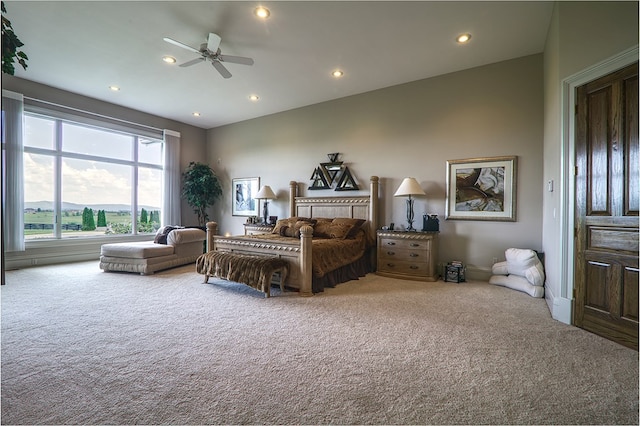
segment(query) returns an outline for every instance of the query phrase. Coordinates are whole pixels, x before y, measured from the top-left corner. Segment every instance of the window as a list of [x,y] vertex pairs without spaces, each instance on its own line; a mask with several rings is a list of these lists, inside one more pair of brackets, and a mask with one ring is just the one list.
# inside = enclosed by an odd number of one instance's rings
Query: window
[[160,226],[162,198],[163,140],[80,123],[32,112],[26,112],[24,124],[24,206],[25,240],[48,238],[72,238],[122,234],[154,233]]

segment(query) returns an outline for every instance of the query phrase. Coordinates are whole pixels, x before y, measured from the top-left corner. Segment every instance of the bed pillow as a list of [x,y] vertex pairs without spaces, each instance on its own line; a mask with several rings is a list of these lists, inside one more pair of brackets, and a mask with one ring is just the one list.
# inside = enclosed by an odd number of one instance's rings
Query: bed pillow
[[337,218],[333,219],[317,219],[317,223],[314,227],[314,237],[330,238],[335,239],[341,239],[354,238],[365,222],[363,219],[341,218]]
[[321,238],[331,238],[331,228],[333,219],[325,218],[316,218],[317,221],[314,227],[314,232],[313,236]]
[[333,220],[333,224],[338,224],[342,226],[345,226],[350,228],[345,238],[348,239],[353,239],[361,228],[365,221],[364,219],[346,218],[337,218]]
[[290,217],[290,218],[278,220],[272,232],[273,234],[277,234],[281,236],[296,237],[300,236],[299,230],[304,224],[308,224],[313,227],[315,223],[315,219],[313,219],[302,217]]
[[273,234],[284,235],[281,230],[284,227],[294,227],[296,222],[300,220],[308,220],[308,218],[300,217],[291,217],[289,218],[281,219],[277,221],[275,226],[273,230],[272,231]]

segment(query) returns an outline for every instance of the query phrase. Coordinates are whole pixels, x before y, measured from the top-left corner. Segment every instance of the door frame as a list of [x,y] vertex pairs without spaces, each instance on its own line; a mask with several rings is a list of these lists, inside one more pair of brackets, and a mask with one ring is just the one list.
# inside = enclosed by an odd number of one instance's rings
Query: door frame
[[560,181],[562,182],[560,189],[560,214],[561,232],[560,249],[562,262],[560,266],[561,270],[560,294],[553,303],[559,309],[554,309],[554,317],[560,321],[569,324],[573,324],[575,242],[574,237],[575,229],[575,149],[576,143],[575,120],[576,90],[579,86],[623,68],[637,61],[639,57],[638,44],[614,56],[587,68],[562,80],[561,100],[562,104],[561,133]]

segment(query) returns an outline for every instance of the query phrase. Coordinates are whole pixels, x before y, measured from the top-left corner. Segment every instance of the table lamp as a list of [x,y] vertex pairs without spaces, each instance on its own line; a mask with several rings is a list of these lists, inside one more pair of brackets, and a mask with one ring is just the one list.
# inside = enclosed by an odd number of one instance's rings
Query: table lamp
[[264,225],[268,224],[268,200],[277,198],[275,194],[269,186],[265,184],[257,193],[254,198],[259,200],[262,199],[264,204],[263,205],[263,213]]
[[414,220],[414,215],[413,206],[414,200],[412,199],[412,195],[426,195],[415,178],[411,177],[406,177],[403,181],[400,186],[395,193],[394,196],[408,196],[407,203],[407,216],[408,226],[407,231],[415,231],[412,225]]

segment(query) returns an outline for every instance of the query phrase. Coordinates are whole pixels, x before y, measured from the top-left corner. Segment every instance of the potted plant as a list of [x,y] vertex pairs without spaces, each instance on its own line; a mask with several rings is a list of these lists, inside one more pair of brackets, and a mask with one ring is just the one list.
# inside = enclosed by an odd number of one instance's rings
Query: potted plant
[[182,195],[190,206],[198,216],[198,223],[203,228],[208,220],[207,208],[214,205],[215,201],[222,195],[222,189],[218,178],[214,171],[206,164],[195,162],[190,162],[189,166],[182,175],[183,179],[183,184]]
[[5,15],[7,12],[3,1],[1,2],[2,22],[2,73],[13,75],[15,71],[14,62],[16,62],[26,70],[28,57],[23,51],[18,49],[24,45],[15,33],[11,23]]

